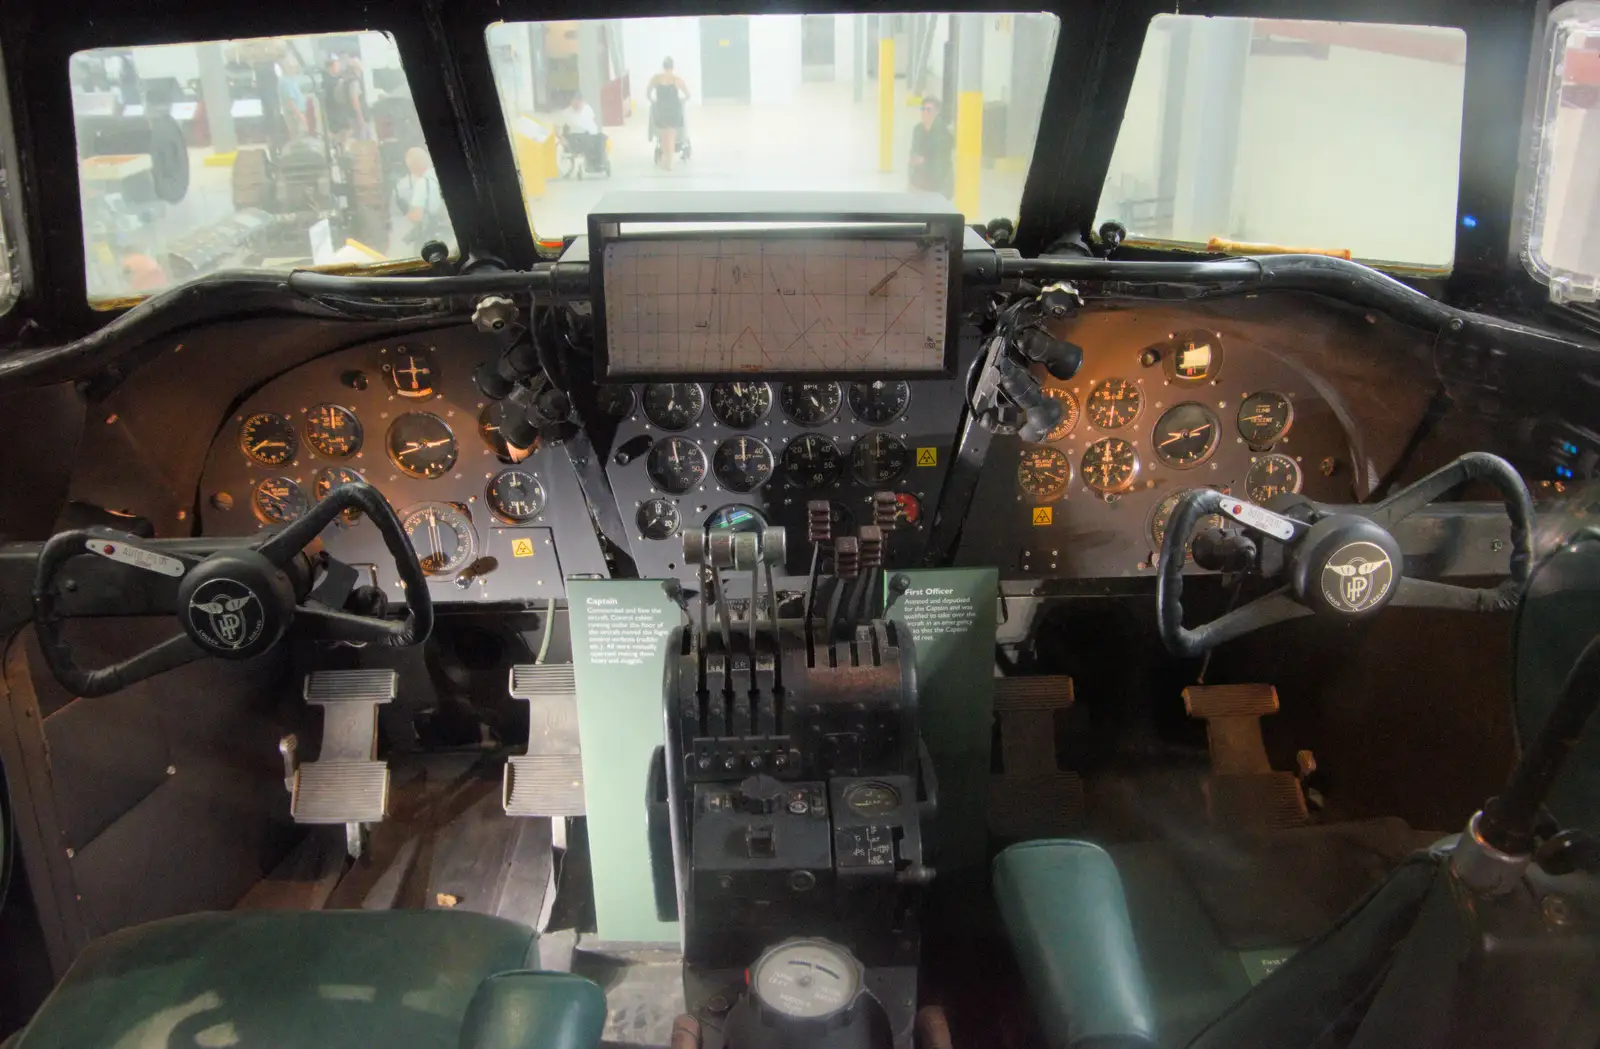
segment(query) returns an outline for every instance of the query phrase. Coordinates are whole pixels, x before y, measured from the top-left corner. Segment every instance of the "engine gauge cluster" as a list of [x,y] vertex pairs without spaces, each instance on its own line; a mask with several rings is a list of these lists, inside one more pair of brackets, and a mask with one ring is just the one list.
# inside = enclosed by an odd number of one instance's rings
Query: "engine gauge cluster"
[[1137,451],[1130,442],[1119,438],[1104,438],[1087,447],[1083,455],[1080,469],[1085,483],[1096,492],[1103,494],[1116,494],[1131,487],[1140,470],[1141,464]]
[[246,417],[239,431],[240,445],[246,456],[257,463],[267,466],[283,466],[294,460],[299,450],[298,437],[292,423],[282,415],[268,412],[258,412]]
[[754,437],[742,434],[723,441],[718,445],[713,458],[713,472],[721,485],[732,492],[745,493],[753,491],[767,481],[774,471],[774,461],[772,453],[765,443]]
[[773,396],[771,388],[766,382],[725,382],[712,385],[710,397],[712,412],[719,421],[731,428],[748,429],[765,418],[771,408]]
[[457,459],[458,449],[454,435],[448,424],[438,416],[427,412],[410,412],[397,417],[388,429],[387,448],[391,461],[404,473],[415,478],[430,479],[442,476],[454,466]]
[[1018,469],[1018,485],[1024,493],[1037,502],[1047,502],[1058,498],[1064,494],[1072,478],[1072,467],[1070,459],[1058,449],[1046,445],[1025,448]]
[[532,520],[543,511],[545,504],[545,493],[537,475],[530,470],[519,468],[503,470],[491,480],[486,490],[486,500],[492,512],[503,521],[515,524]]
[[1143,403],[1143,395],[1138,385],[1124,378],[1112,378],[1099,383],[1090,394],[1084,410],[1091,424],[1102,430],[1120,430],[1132,425],[1139,417]]

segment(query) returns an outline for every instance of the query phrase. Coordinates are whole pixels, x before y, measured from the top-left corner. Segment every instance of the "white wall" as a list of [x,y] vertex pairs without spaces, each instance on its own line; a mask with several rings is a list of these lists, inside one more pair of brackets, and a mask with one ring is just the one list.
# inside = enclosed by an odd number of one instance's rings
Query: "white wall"
[[133,49],[134,63],[142,79],[165,77],[174,77],[184,84],[199,77],[199,69],[196,44],[171,44],[143,46]]
[[764,15],[749,18],[751,94],[751,104],[785,103],[792,99],[801,81],[801,15]]
[[855,73],[855,50],[856,46],[855,21],[857,16],[848,14],[834,15],[835,37],[834,57],[835,61],[835,81],[842,83],[852,83]]
[[1247,65],[1233,208],[1236,238],[1318,247],[1348,248],[1362,258],[1446,265],[1453,258],[1464,79],[1464,66],[1334,46],[1325,62],[1253,54]]
[[647,104],[645,93],[650,78],[660,71],[663,57],[673,57],[675,71],[686,83],[691,93],[691,105],[700,97],[702,90],[699,19],[695,16],[620,20],[624,57],[628,70],[636,106],[642,110]]
[[1010,95],[1013,49],[1012,44],[1013,34],[1017,25],[1017,18],[1011,15],[988,15],[983,18],[983,38],[982,93],[985,102],[1007,101]]

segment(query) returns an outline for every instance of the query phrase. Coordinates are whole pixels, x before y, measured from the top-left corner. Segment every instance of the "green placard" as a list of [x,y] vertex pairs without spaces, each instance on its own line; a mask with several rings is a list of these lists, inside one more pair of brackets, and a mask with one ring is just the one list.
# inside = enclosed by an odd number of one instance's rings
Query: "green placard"
[[567,585],[571,625],[587,821],[598,939],[616,942],[678,944],[678,923],[659,921],[656,915],[647,836],[646,786],[651,753],[664,742],[663,691],[666,641],[670,632],[684,620],[681,610],[667,595],[660,580],[568,580]]
[[939,784],[938,865],[942,873],[980,873],[986,869],[988,788],[993,720],[993,673],[998,573],[993,567],[913,570],[893,574],[910,580],[908,588],[890,606],[888,617],[911,633],[915,649],[922,734],[932,758]]

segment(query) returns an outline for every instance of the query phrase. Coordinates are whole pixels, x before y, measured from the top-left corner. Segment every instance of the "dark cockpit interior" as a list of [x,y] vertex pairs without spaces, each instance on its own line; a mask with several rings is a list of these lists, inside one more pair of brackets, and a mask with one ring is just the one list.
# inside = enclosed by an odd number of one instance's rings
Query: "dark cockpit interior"
[[923,11],[466,0],[203,5],[0,0],[0,925],[0,1047],[442,1047],[446,1049],[1171,1049],[1182,1046],[1595,1046],[1600,1037],[1600,310],[1600,2],[1084,3],[1024,12],[977,3]]

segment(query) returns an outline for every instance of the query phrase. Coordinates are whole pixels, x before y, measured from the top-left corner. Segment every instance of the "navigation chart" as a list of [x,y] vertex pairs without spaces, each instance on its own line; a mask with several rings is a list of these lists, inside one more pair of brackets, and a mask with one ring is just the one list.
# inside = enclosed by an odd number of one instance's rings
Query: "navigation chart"
[[603,262],[607,363],[609,375],[763,372],[935,372],[943,370],[948,320],[949,249],[945,242],[933,238],[791,237],[706,238],[622,240],[605,245]]

